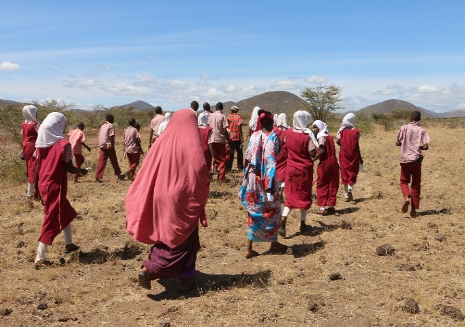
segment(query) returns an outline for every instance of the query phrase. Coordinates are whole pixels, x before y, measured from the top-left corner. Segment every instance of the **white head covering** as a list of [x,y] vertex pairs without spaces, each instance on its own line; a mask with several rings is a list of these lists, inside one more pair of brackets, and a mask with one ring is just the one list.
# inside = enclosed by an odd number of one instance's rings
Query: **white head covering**
[[249,123],[249,126],[250,130],[255,131],[257,127],[258,115],[258,113],[260,109],[260,107],[256,106],[253,110]]
[[31,105],[27,105],[23,107],[22,111],[23,117],[24,117],[26,122],[35,121],[37,122],[36,118],[37,114],[37,109],[35,106]]
[[172,114],[167,112],[166,114],[165,112],[164,120],[160,125],[158,130],[157,133],[159,135],[164,131],[167,126],[170,119],[172,115]]
[[198,126],[207,126],[209,114],[209,112],[205,111],[204,111],[200,113],[198,117]]
[[327,124],[320,120],[315,120],[317,121],[314,121],[313,125],[315,125],[319,128],[319,132],[316,137],[317,140],[322,137],[328,136],[329,134],[327,127]]
[[289,128],[289,125],[287,123],[286,114],[284,113],[282,113],[278,115],[277,120],[276,126],[282,126],[286,128]]
[[348,113],[343,119],[341,126],[337,134],[340,135],[340,132],[347,127],[354,127],[355,123],[355,115],[352,113]]
[[35,146],[37,148],[46,148],[51,146],[63,138],[63,133],[65,129],[66,125],[66,119],[64,115],[57,112],[53,112],[48,114],[42,123],[38,131],[38,135]]
[[312,117],[310,113],[306,111],[301,110],[296,112],[295,112],[293,116],[293,128],[300,130],[309,135],[311,140],[316,147],[318,147],[318,143],[316,139],[312,130],[308,129],[308,127],[311,123],[312,121]]
[[274,114],[274,119],[273,117],[274,125],[274,126],[278,126],[277,122],[278,120],[278,115],[276,114]]

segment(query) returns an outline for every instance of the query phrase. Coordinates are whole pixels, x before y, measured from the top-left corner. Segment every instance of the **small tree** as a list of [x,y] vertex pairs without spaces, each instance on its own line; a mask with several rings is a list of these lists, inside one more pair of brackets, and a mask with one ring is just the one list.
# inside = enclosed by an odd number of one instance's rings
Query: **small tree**
[[313,119],[318,120],[326,120],[337,110],[343,108],[338,106],[338,102],[342,101],[341,94],[341,88],[335,85],[330,85],[326,86],[320,85],[316,87],[306,87],[301,93],[301,97],[305,99],[308,103],[305,109],[311,113]]

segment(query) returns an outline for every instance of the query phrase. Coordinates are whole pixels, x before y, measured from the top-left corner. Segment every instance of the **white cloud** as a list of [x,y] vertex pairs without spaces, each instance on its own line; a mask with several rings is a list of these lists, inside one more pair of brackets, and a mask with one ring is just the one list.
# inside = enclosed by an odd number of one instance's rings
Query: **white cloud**
[[195,84],[202,87],[206,87],[212,85],[208,82],[206,81],[208,80],[203,79],[199,81]]
[[150,94],[150,90],[144,87],[137,87],[129,86],[123,83],[118,83],[113,86],[105,89],[110,92],[116,95],[133,96],[145,96]]
[[19,68],[21,68],[19,64],[12,63],[7,61],[0,63],[0,71],[16,71],[21,69]]
[[439,91],[439,88],[435,87],[436,86],[427,85],[423,85],[418,88],[418,90],[419,92],[424,93],[434,93]]
[[305,80],[310,83],[315,83],[319,84],[327,82],[325,81],[327,80],[323,77],[318,76],[314,75],[313,75],[309,77]]
[[210,80],[211,78],[209,75],[205,74],[201,76],[201,79],[204,80]]
[[144,73],[142,74],[137,74],[136,77],[138,80],[149,82],[152,82],[156,80],[155,76],[148,74]]
[[271,86],[272,89],[279,90],[295,90],[300,88],[303,87],[299,84],[289,80],[285,80],[283,81],[279,81]]
[[84,90],[88,90],[95,87],[102,87],[103,83],[99,80],[93,79],[87,79],[89,80],[85,80],[63,81],[62,84],[63,86],[69,88],[75,88]]
[[190,85],[187,82],[179,80],[172,80],[169,84],[176,87],[182,87]]

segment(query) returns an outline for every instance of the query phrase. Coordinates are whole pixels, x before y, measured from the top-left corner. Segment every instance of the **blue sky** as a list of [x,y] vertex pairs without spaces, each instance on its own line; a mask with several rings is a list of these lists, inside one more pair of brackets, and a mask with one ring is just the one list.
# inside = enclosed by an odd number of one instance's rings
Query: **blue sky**
[[299,95],[305,87],[334,84],[342,88],[344,110],[358,110],[368,105],[390,99],[402,99],[430,110],[441,112],[460,109],[464,110],[465,88],[465,2],[456,0],[438,1],[305,1],[93,1],[9,1],[2,4],[2,18],[0,22],[0,99],[22,101],[55,99],[74,104],[79,108],[92,109],[95,105],[112,106],[142,100],[169,110],[187,107],[193,99],[201,102],[237,101],[268,91],[283,90]]

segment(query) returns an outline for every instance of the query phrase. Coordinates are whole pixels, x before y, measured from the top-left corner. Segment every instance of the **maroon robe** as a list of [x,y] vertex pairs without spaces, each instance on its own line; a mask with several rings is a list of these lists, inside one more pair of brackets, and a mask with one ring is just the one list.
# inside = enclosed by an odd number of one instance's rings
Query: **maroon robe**
[[280,140],[280,150],[279,154],[277,158],[276,173],[276,178],[278,182],[284,182],[285,180],[285,173],[288,154],[288,151],[286,143],[284,141],[286,130],[283,130],[278,127],[274,127],[273,131],[276,132]]
[[336,155],[333,137],[328,135],[325,142],[326,152],[320,157],[317,169],[317,176],[318,176],[316,189],[317,197],[317,204],[320,206],[335,206],[336,202],[336,196],[339,186],[339,168]]
[[201,138],[202,149],[208,166],[209,170],[211,169],[212,155],[209,148],[208,143],[209,136],[212,130],[213,129],[209,126],[204,127],[206,128],[199,128],[199,130]]
[[23,121],[22,126],[22,143],[23,157],[26,162],[28,182],[33,184],[35,181],[36,159],[33,155],[35,151],[35,144],[38,135],[36,129],[35,131],[36,122],[30,123],[29,124]]
[[347,185],[349,184],[352,185],[356,183],[357,177],[359,171],[360,155],[358,147],[358,141],[360,133],[358,129],[345,129],[340,132],[340,149],[339,156],[341,175],[342,184]]
[[308,210],[312,203],[313,164],[308,149],[309,135],[305,133],[300,133],[294,132],[292,128],[291,128],[286,131],[286,141],[288,152],[287,164],[285,176],[285,191],[286,197],[285,206],[291,209],[303,209]]
[[65,146],[72,147],[66,139],[62,139],[51,146],[46,148],[37,148],[38,182],[38,186],[39,192],[44,202],[44,211],[45,215],[39,241],[45,244],[51,245],[55,237],[75,218],[77,214],[66,197],[67,191],[67,173],[66,164],[64,161]]

